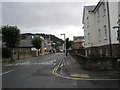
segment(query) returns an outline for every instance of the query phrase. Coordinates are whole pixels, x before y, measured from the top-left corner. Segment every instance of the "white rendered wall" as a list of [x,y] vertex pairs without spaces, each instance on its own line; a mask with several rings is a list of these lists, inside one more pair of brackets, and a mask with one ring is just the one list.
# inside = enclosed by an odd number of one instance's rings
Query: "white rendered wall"
[[109,6],[110,16],[110,20],[111,32],[111,36],[112,44],[118,44],[117,35],[117,30],[119,29],[115,28],[117,29],[113,29],[114,26],[117,26],[118,18],[118,2],[109,2]]
[[[108,19],[107,4],[108,3],[104,2],[105,8],[105,14],[104,16],[103,8],[103,4],[101,4],[99,8],[98,7],[94,13],[93,12],[91,13],[92,12],[87,12],[87,10],[85,10],[84,19],[84,20],[87,24],[87,19],[86,19],[89,15],[89,27],[87,28],[88,25],[86,24],[84,27],[84,31],[85,29],[84,33],[86,37],[85,40],[85,48],[93,46],[101,46],[110,44],[109,39],[109,30]],[[110,2],[109,4],[110,22],[111,38],[111,43],[114,44],[118,44],[117,35],[117,29],[112,29],[114,28],[112,27],[117,25],[118,17],[118,12],[119,10],[120,11],[119,9],[118,11],[118,4],[117,2]],[[106,24],[107,33],[107,37],[105,37],[105,34],[104,27]],[[98,31],[100,28],[101,36],[102,37],[99,37],[99,33]],[[99,9],[99,11],[100,16],[98,21],[98,11]],[[88,36],[88,33],[90,33],[90,39]],[[89,40],[87,39],[89,38]]]

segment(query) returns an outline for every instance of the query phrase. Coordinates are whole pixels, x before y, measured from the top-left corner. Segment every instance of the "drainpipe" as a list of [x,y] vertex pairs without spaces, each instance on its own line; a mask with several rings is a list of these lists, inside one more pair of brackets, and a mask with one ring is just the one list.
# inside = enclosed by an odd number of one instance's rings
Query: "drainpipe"
[[109,36],[109,42],[110,54],[111,58],[112,56],[112,50],[111,37],[111,32],[110,21],[109,8],[109,4],[108,0],[107,1],[107,7],[108,19],[108,24]]

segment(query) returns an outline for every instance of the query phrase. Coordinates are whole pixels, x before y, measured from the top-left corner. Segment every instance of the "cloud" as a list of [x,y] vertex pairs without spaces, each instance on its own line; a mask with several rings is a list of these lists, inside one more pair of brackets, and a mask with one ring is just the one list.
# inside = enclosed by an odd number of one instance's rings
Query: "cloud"
[[2,3],[0,1],[0,26],[2,26],[2,13],[1,15],[2,11]]
[[58,35],[60,33],[65,33],[70,34],[67,36],[74,37],[69,35],[83,35],[82,24],[83,6],[87,4],[87,2],[3,2],[2,5],[2,24],[5,25],[7,24],[12,25],[16,25],[20,28],[21,32],[41,32],[54,34]]
[[[27,2],[21,3],[22,2],[18,3],[14,3],[6,2],[8,3],[3,3],[3,24],[10,23],[14,25],[15,24],[16,24],[26,27],[42,26],[55,25],[66,25],[70,24],[79,25],[81,24],[78,22],[82,21],[80,20],[81,10],[82,6],[81,8],[80,3],[50,3],[51,2],[47,3],[39,3],[41,2],[35,3],[31,3]],[[79,17],[79,20],[78,19]]]

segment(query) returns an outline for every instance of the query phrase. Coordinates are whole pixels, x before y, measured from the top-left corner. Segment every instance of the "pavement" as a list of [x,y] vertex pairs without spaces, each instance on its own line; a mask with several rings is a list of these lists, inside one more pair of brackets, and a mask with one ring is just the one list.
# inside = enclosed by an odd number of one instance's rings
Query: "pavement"
[[68,57],[64,57],[64,59],[59,63],[58,68],[56,72],[62,76],[62,77],[71,79],[84,80],[120,80],[120,75],[119,77],[118,71],[109,71],[111,70],[107,71],[91,71],[83,69],[80,65],[73,57],[69,55]]

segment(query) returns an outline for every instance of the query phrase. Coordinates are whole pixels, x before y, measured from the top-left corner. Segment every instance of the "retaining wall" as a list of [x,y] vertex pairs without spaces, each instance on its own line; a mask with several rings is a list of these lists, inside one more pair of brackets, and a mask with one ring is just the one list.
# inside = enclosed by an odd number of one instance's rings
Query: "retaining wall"
[[84,69],[91,70],[120,70],[120,62],[117,61],[120,60],[119,58],[104,57],[88,57],[81,55],[76,54],[75,51],[71,51],[69,52],[72,56],[73,57],[77,60]]

